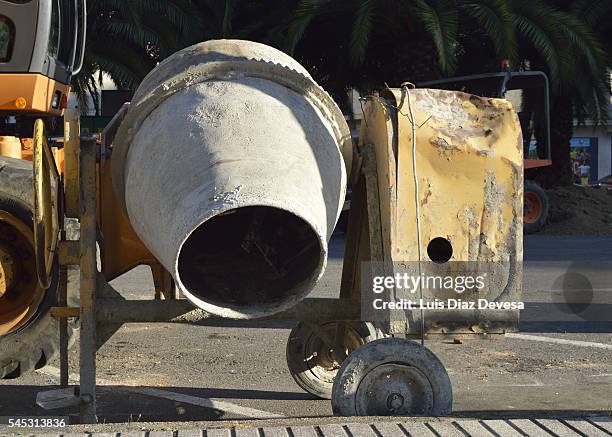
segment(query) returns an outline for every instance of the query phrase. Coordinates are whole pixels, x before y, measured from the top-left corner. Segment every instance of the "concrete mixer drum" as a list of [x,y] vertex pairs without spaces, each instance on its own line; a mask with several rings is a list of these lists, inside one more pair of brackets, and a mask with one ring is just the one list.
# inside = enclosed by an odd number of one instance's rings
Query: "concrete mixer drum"
[[351,161],[352,144],[348,127],[339,108],[296,61],[271,47],[249,41],[222,40],[210,41],[187,48],[166,59],[146,77],[140,86],[117,133],[112,156],[113,187],[118,200],[135,231],[147,247],[174,278],[182,293],[197,306],[212,313],[233,318],[252,318],[273,314],[294,305],[307,295],[321,276],[326,265],[327,245],[344,201],[348,166]]

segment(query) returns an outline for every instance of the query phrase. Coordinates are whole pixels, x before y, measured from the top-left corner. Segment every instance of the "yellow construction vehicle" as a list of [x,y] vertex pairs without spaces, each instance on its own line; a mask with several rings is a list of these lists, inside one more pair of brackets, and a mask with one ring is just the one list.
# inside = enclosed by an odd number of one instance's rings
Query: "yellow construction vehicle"
[[[337,105],[298,62],[276,49],[251,41],[221,40],[192,45],[161,62],[142,82],[129,105],[125,105],[106,128],[101,142],[77,136],[78,119],[66,113],[63,178],[45,140],[43,120],[34,121],[33,166],[15,158],[0,158],[0,196],[10,199],[0,206],[1,281],[0,312],[5,330],[0,338],[0,366],[5,377],[45,363],[52,351],[43,345],[47,338],[60,338],[61,385],[68,385],[67,342],[70,326],[65,320],[80,319],[80,389],[39,394],[38,404],[49,408],[79,404],[83,422],[96,421],[96,349],[125,322],[211,323],[230,319],[299,321],[287,343],[287,362],[297,383],[312,394],[330,399],[336,415],[439,415],[451,412],[452,388],[443,364],[423,345],[408,339],[453,335],[475,337],[500,334],[517,329],[521,295],[523,147],[519,122],[510,102],[453,91],[416,89],[408,83],[366,98],[359,145],[354,145],[345,119]],[[352,190],[340,298],[307,298],[325,270],[329,241],[344,203],[347,184]],[[141,263],[153,266],[157,300],[124,300],[108,282]],[[34,6],[51,12],[56,1],[0,2],[0,18],[7,24],[9,46],[18,42],[18,12]],[[79,304],[67,301],[66,267],[79,266]],[[64,217],[79,219],[79,239],[66,238]],[[72,33],[73,62],[79,52],[79,32]],[[59,2],[74,5],[71,18],[85,11],[83,3]],[[18,312],[12,303],[23,301]]]
[[[0,377],[15,377],[28,370],[44,365],[58,350],[57,332],[58,320],[50,316],[50,308],[58,303],[56,296],[59,280],[59,270],[56,257],[47,255],[47,265],[36,264],[36,250],[34,242],[37,220],[33,221],[34,193],[32,162],[34,158],[33,142],[44,142],[44,125],[50,126],[62,121],[61,115],[66,107],[72,76],[80,70],[83,60],[85,36],[85,1],[54,1],[50,0],[30,1],[0,0]],[[48,213],[47,226],[59,231],[59,178],[57,169],[63,169],[63,151],[57,149],[39,148],[38,152],[53,153],[53,159],[48,159],[48,167],[54,171],[43,176],[56,187],[51,200],[56,213],[53,219]],[[52,254],[54,243],[51,239],[43,250]],[[38,267],[49,271],[47,279],[37,271]],[[40,155],[38,161],[51,157]]]

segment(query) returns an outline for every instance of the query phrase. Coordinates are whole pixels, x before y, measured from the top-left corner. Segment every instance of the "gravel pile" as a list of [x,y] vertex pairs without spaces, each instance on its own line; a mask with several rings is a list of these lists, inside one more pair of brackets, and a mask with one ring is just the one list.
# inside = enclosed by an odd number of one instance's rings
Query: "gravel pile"
[[567,186],[565,187],[558,187],[547,191],[551,202],[549,222],[541,232],[545,234],[572,235],[612,236],[612,190],[575,186]]

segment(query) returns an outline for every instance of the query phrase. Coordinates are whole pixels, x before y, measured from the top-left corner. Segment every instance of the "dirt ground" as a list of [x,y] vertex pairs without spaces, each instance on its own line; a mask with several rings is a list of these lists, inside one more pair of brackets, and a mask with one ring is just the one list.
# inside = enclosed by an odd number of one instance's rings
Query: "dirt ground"
[[601,189],[573,186],[559,187],[547,191],[550,197],[551,205],[550,209],[549,222],[541,232],[545,234],[572,235],[612,236],[612,191]]
[[[601,266],[612,261],[612,237],[529,235],[524,238],[525,263],[523,300],[527,306],[521,314],[520,333],[498,338],[494,336],[456,343],[448,339],[427,339],[426,344],[440,359],[449,373],[453,388],[453,412],[456,416],[492,419],[515,419],[553,417],[609,416],[612,411],[612,269],[582,270],[592,284],[592,293],[572,306],[556,296],[563,296],[557,279],[581,265]],[[175,323],[126,324],[97,352],[98,418],[101,423],[131,423],[140,428],[142,422],[178,422],[160,425],[167,429],[201,426],[184,422],[238,420],[284,416],[284,427],[297,417],[309,416],[318,421],[331,420],[331,403],[304,392],[292,379],[286,361],[286,343],[294,323],[234,321],[207,326]],[[37,371],[28,373],[17,379],[0,380],[0,416],[69,416],[75,423],[80,409],[74,406],[45,411],[37,403],[37,393],[58,387],[59,363],[57,359]],[[337,233],[330,241],[327,269],[311,296],[323,298],[337,297],[341,281],[345,236]],[[111,285],[127,300],[149,300],[155,293],[149,268],[140,266],[112,281]],[[71,382],[76,383],[80,377],[78,341],[69,356]],[[105,436],[117,437],[122,425],[108,431]],[[77,430],[62,430],[54,434],[68,436]],[[436,436],[459,435],[440,431]],[[197,436],[221,434],[196,432]],[[517,435],[499,432],[498,436]],[[545,435],[542,431],[528,435]]]

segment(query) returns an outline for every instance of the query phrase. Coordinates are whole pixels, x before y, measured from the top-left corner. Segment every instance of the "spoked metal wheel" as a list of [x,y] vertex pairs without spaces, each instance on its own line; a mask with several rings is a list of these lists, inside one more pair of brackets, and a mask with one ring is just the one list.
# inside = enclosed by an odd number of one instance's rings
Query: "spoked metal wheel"
[[436,356],[426,348],[414,342],[398,338],[386,338],[371,342],[354,351],[344,362],[338,372],[333,387],[332,406],[334,414],[344,416],[404,416],[419,415],[436,416],[450,414],[452,405],[452,386],[445,368]]
[[383,333],[372,324],[367,322],[339,322],[333,321],[318,325],[308,324],[300,322],[291,332],[287,343],[286,354],[289,371],[296,382],[302,389],[318,397],[325,399],[331,399],[334,380],[338,370],[343,362],[351,352],[366,343],[384,337]]

